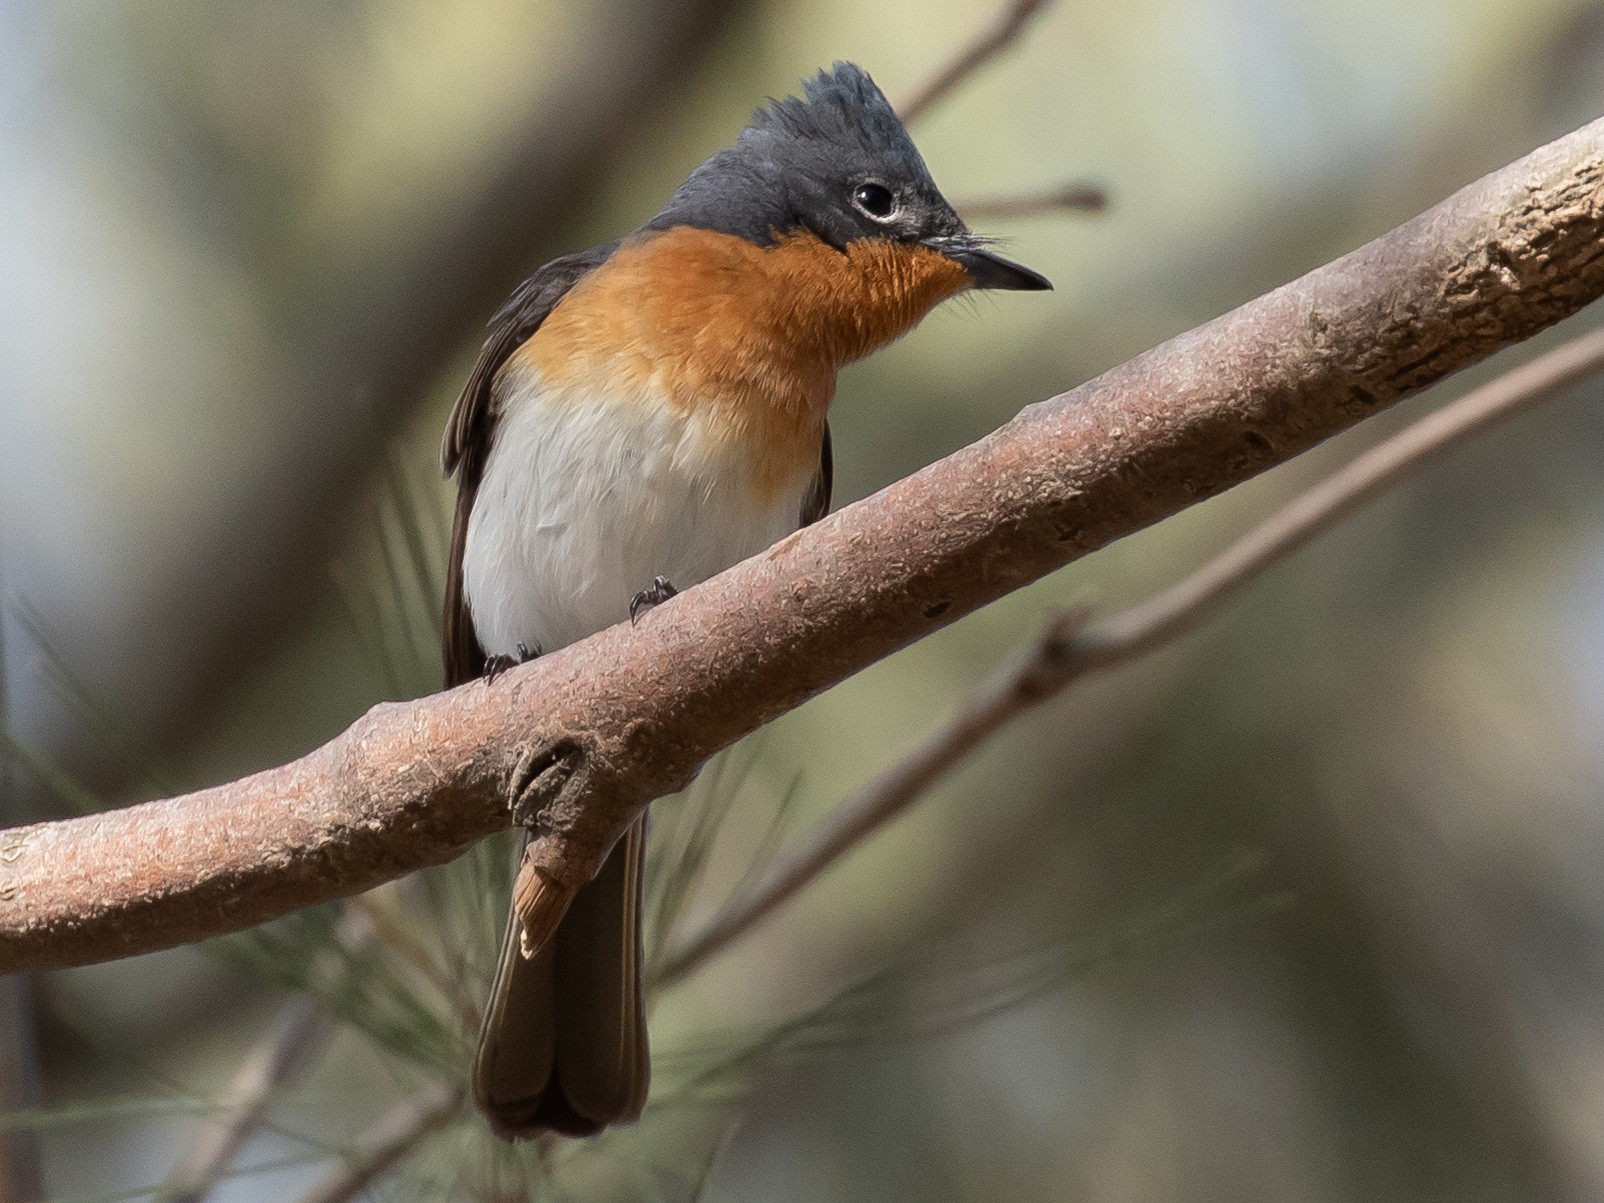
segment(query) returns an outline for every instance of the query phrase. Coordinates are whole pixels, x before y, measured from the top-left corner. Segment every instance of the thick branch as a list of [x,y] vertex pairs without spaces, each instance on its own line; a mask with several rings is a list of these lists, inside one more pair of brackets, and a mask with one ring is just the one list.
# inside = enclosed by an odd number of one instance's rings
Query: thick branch
[[1047,702],[1084,677],[1129,662],[1197,627],[1228,597],[1384,491],[1465,440],[1497,426],[1556,393],[1604,369],[1604,330],[1594,330],[1458,399],[1369,450],[1288,504],[1195,572],[1157,596],[1086,630],[1088,613],[1082,606],[1052,617],[1022,655],[1018,654],[950,718],[823,820],[795,852],[693,938],[667,956],[654,977],[660,987],[679,982],[751,930],[853,848],[904,811],[1006,726]]
[[378,707],[332,743],[290,765],[196,794],[88,818],[16,829],[0,840],[0,969],[77,963],[163,947],[247,925],[449,858],[514,818],[535,822],[534,865],[560,906],[645,802],[683,784],[705,757],[852,672],[1061,565],[1275,465],[1442,377],[1571,314],[1604,292],[1604,122],[1598,122],[1465,189],[1431,211],[1342,258],[1067,393],[1030,407],[998,432],[796,535],[652,612],[635,628],[624,625],[508,673],[490,687],[475,683],[431,699]]

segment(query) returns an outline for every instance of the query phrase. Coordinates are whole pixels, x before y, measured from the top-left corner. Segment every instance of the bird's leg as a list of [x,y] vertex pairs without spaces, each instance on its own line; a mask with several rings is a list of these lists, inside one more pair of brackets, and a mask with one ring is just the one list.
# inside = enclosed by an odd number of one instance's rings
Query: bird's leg
[[493,683],[496,678],[507,670],[520,664],[529,662],[541,655],[541,648],[537,643],[533,647],[521,642],[516,645],[517,656],[498,654],[486,658],[483,673],[483,680],[487,685]]
[[657,606],[677,595],[677,589],[663,576],[659,575],[655,577],[648,589],[636,593],[629,604],[630,624],[635,625],[641,611]]

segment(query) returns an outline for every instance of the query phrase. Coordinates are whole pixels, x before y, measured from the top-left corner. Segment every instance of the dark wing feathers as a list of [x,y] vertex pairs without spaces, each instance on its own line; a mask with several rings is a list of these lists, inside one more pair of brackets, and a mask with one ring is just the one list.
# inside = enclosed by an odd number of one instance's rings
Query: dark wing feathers
[[494,380],[501,366],[539,327],[563,296],[582,278],[612,255],[618,244],[614,243],[551,260],[520,285],[490,323],[491,328],[472,372],[448,419],[441,447],[441,461],[445,474],[458,476],[458,491],[450,549],[443,619],[443,652],[445,684],[449,688],[483,674],[484,656],[474,631],[462,587],[462,566],[468,523],[495,425]]
[[483,675],[486,658],[474,630],[462,586],[462,564],[469,518],[476,489],[465,484],[459,488],[455,507],[443,612],[442,650],[445,688],[450,688]]
[[819,468],[804,498],[800,516],[800,526],[804,527],[813,524],[828,513],[833,492],[833,457],[830,429],[826,421],[823,435]]
[[441,465],[448,476],[461,469],[464,483],[476,485],[493,422],[491,398],[494,377],[504,363],[538,328],[559,301],[578,281],[610,257],[618,246],[616,242],[552,260],[523,282],[490,321],[490,331],[472,372],[452,410],[445,429],[441,449]]

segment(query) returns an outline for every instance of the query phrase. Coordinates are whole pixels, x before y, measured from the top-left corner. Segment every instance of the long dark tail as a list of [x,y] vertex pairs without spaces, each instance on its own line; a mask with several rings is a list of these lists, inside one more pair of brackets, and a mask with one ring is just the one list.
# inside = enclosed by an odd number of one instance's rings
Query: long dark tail
[[642,885],[645,844],[645,816],[625,833],[594,880],[580,890],[554,936],[529,960],[520,955],[517,919],[510,917],[493,990],[484,1014],[473,1069],[474,1100],[498,1134],[509,1139],[533,1137],[546,1130],[580,1137],[638,1117],[647,1097],[650,1067],[642,988]]

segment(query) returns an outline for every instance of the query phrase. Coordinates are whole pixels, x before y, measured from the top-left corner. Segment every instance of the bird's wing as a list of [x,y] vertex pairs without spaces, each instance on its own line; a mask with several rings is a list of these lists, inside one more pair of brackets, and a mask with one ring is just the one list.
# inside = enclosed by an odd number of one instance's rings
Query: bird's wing
[[820,465],[803,499],[799,525],[804,527],[817,521],[829,512],[833,488],[833,458],[830,429],[826,421],[822,440]]
[[520,285],[490,323],[490,331],[471,374],[451,412],[442,441],[441,462],[446,475],[457,475],[458,491],[448,565],[443,617],[443,654],[445,685],[450,688],[482,674],[485,656],[476,636],[463,589],[462,570],[468,522],[498,416],[494,396],[494,380],[501,366],[537,330],[559,301],[578,281],[610,257],[618,245],[614,243],[551,260]]

